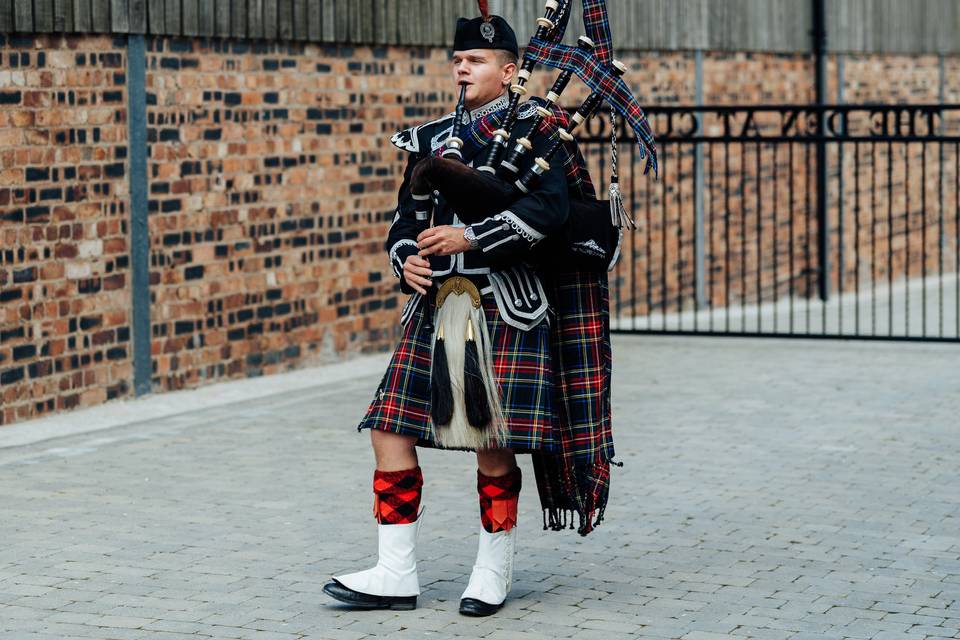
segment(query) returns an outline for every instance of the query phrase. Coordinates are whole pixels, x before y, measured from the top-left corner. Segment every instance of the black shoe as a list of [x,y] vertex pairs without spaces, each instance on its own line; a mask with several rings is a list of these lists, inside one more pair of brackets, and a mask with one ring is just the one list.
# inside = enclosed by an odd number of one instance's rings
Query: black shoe
[[339,601],[358,608],[369,609],[412,610],[416,608],[417,596],[381,596],[362,593],[349,588],[338,581],[334,580],[323,586],[323,591],[328,595]]
[[465,598],[460,601],[459,612],[464,615],[478,617],[491,615],[497,612],[503,605],[503,603],[493,605],[474,598]]

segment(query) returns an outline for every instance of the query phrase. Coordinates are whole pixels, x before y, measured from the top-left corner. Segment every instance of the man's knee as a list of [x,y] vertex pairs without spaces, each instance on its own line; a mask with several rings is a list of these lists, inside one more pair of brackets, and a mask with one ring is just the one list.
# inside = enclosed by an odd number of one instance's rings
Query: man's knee
[[398,434],[386,431],[371,429],[371,442],[377,462],[377,468],[384,471],[405,469],[417,465],[415,447],[417,441],[417,437]]
[[370,429],[371,439],[373,445],[375,449],[405,450],[412,449],[416,443],[416,437],[392,432],[375,429]]
[[478,466],[480,470],[484,475],[493,476],[501,476],[511,472],[517,466],[515,454],[512,449],[502,448],[477,451]]

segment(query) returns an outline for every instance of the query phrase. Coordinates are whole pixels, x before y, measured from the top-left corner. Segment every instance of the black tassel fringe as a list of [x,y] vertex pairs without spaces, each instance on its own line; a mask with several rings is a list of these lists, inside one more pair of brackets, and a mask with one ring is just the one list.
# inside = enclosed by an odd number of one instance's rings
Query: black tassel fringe
[[470,425],[477,429],[483,429],[491,422],[492,414],[483,380],[477,345],[474,340],[466,340],[465,345],[464,384],[464,399],[466,416]]
[[[581,536],[586,536],[604,520],[605,506],[588,513],[583,513],[576,509],[565,509],[553,508],[543,509],[543,530],[562,531],[566,529],[576,529]],[[575,526],[575,522],[579,522],[579,526]]]
[[453,402],[452,387],[443,338],[437,338],[434,343],[431,379],[431,414],[435,425],[440,426],[448,425],[451,421],[453,416]]

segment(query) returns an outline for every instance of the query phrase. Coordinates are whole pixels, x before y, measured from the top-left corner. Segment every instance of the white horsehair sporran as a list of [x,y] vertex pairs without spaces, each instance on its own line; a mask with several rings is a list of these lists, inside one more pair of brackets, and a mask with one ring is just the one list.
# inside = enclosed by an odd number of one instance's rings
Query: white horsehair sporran
[[434,434],[437,443],[447,448],[490,449],[504,446],[508,436],[498,389],[493,372],[490,336],[481,302],[481,295],[475,284],[467,278],[455,276],[443,282],[436,294],[436,308],[434,322],[431,393]]

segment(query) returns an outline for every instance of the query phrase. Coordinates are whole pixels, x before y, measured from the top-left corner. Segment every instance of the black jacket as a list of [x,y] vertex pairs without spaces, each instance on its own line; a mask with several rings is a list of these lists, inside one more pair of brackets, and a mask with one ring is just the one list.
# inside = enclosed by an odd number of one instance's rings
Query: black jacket
[[[472,225],[480,248],[452,256],[428,256],[435,288],[449,275],[466,275],[481,283],[481,293],[493,293],[505,322],[527,330],[542,321],[547,311],[546,295],[535,269],[528,261],[531,249],[546,237],[559,232],[568,215],[569,203],[566,179],[562,167],[552,166],[529,192],[520,197],[506,210]],[[402,291],[413,295],[405,307],[402,320],[408,319],[421,297],[402,279],[402,268],[407,257],[417,253],[416,238],[425,226],[414,217],[415,203],[409,191],[409,177],[416,163],[443,145],[452,130],[453,113],[439,119],[397,133],[390,139],[396,146],[410,153],[398,197],[398,205],[385,246]],[[465,226],[438,192],[434,192],[433,225]],[[536,156],[543,153],[549,142],[542,135],[533,139],[534,149],[526,154],[522,175]],[[513,138],[522,135],[529,129],[526,122],[534,113],[532,107],[521,108]],[[474,111],[471,117],[476,118],[505,104],[505,96]],[[480,161],[486,152],[481,150],[476,160]],[[474,158],[465,157],[464,161],[472,164]]]

